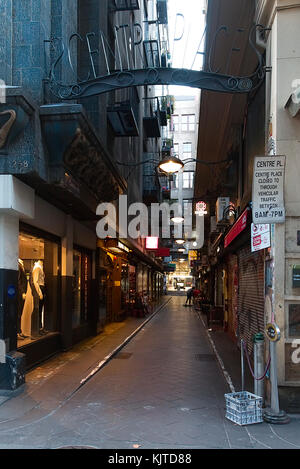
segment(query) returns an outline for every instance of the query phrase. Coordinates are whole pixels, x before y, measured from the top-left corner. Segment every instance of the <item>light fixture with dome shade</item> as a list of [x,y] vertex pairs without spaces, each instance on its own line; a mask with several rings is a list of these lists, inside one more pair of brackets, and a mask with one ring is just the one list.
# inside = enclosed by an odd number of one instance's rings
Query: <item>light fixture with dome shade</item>
[[171,218],[171,221],[176,224],[182,223],[184,220],[184,218],[180,216],[175,216]]
[[183,239],[177,239],[174,241],[178,244],[180,244],[180,245],[185,243],[185,240]]
[[166,156],[160,161],[158,165],[158,169],[168,174],[172,174],[177,172],[184,167],[184,163],[178,158],[174,156]]

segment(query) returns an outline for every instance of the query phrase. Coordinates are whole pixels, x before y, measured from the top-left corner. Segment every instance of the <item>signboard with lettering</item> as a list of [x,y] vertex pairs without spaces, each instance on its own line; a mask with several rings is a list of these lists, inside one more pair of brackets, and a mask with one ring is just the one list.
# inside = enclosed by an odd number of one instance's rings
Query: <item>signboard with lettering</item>
[[228,247],[231,242],[241,233],[246,229],[247,225],[249,209],[247,207],[232,227],[224,239],[224,248]]
[[252,223],[251,226],[251,251],[253,252],[267,248],[271,246],[270,224],[256,224]]
[[285,159],[285,156],[257,156],[254,161],[253,183],[252,190],[252,219],[255,224],[263,224],[284,223],[285,219],[284,194]]

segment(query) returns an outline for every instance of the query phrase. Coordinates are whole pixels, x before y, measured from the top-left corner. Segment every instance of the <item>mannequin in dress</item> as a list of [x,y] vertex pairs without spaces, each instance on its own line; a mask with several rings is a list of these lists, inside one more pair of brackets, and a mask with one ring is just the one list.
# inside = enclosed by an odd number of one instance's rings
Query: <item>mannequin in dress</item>
[[44,304],[45,288],[45,276],[43,268],[43,261],[39,260],[34,264],[31,274],[31,285],[32,293],[34,301],[34,306],[31,319],[31,325],[32,335],[31,333],[33,339],[45,333],[42,329],[42,312]]
[[24,262],[20,259],[18,259],[18,285],[17,308],[17,327],[18,339],[24,340],[24,339],[28,337],[22,333],[21,326],[21,320],[25,301],[27,288],[27,279],[25,270],[24,266]]

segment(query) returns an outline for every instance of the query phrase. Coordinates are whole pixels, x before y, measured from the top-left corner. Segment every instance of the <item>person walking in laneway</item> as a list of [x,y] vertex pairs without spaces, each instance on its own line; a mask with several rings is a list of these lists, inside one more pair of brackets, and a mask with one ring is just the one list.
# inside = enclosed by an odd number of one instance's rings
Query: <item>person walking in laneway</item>
[[189,305],[187,304],[191,305],[191,302],[193,298],[193,293],[195,288],[194,286],[188,290],[187,291],[187,296],[185,306]]

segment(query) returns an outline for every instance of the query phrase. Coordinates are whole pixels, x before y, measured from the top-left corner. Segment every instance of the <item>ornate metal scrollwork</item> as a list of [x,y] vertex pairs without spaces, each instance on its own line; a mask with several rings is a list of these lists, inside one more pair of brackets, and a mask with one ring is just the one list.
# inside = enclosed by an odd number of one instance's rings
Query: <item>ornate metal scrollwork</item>
[[[253,39],[253,35],[259,29],[264,30],[263,25],[254,25],[251,29],[249,37],[249,42],[251,47],[256,55],[258,60],[258,64],[257,68],[253,74],[248,76],[235,76],[220,72],[220,68],[213,72],[211,62],[212,50],[215,45],[217,39],[221,32],[229,33],[226,26],[221,26],[216,32],[208,58],[208,70],[202,70],[200,71],[165,67],[123,68],[121,63],[121,70],[111,72],[104,75],[96,76],[95,71],[95,67],[93,67],[94,73],[92,79],[90,73],[87,73],[88,79],[81,81],[75,73],[74,65],[70,50],[70,46],[73,38],[75,37],[83,43],[83,38],[77,33],[71,35],[67,50],[60,40],[53,38],[49,41],[52,47],[52,51],[56,56],[51,66],[48,81],[51,92],[58,98],[62,100],[68,100],[79,99],[96,95],[123,88],[134,86],[144,86],[145,84],[174,85],[188,86],[217,92],[228,93],[247,93],[258,87],[262,82],[265,76],[266,70],[263,61],[262,55],[255,45]],[[75,75],[78,82],[70,84],[64,83],[59,80],[56,75],[57,68],[62,65],[62,61],[65,54],[69,65],[69,68]],[[91,55],[94,51],[89,50],[90,56],[90,63],[94,65],[93,58]],[[105,57],[107,60],[107,53],[103,48]],[[233,51],[239,51],[239,48],[234,48]],[[226,71],[228,68],[228,60],[227,62]],[[242,28],[238,31],[243,32]]]

